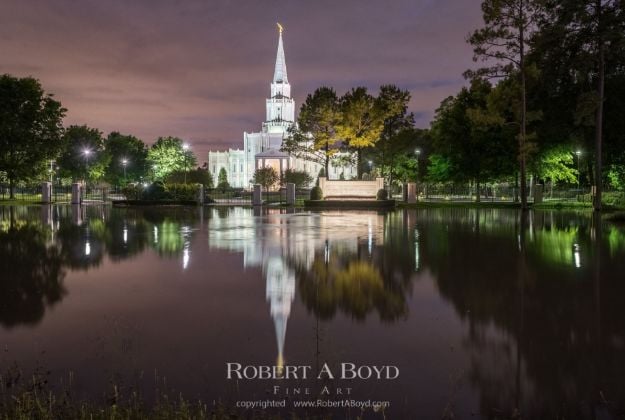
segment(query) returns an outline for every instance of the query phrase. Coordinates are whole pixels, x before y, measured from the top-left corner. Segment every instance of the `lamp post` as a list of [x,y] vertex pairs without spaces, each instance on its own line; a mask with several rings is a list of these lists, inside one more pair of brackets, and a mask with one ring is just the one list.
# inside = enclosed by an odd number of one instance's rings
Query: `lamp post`
[[91,151],[90,149],[84,149],[83,152],[83,154],[85,158],[85,187],[87,183],[88,172],[89,158]]
[[183,143],[184,159],[185,163],[184,180],[184,184],[188,183],[187,182],[187,177],[188,155],[188,151],[190,147],[189,144],[185,143],[184,145]]
[[126,183],[126,169],[128,162],[128,161],[125,157],[121,162],[123,167],[124,179],[124,183]]
[[581,182],[580,178],[581,174],[580,169],[580,161],[581,151],[579,150],[578,149],[575,153],[577,157],[578,176],[578,190],[582,189],[581,188]]
[[415,149],[416,161],[416,175],[415,179],[418,183],[419,169],[419,161],[421,152],[422,151],[418,148]]

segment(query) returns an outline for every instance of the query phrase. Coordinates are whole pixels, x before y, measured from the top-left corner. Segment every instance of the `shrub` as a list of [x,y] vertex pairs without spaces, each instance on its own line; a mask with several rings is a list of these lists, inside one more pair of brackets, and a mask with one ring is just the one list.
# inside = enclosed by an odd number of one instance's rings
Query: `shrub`
[[387,190],[383,189],[379,189],[376,195],[376,199],[379,200],[387,200],[388,198],[388,194]]
[[143,190],[141,197],[144,200],[164,200],[172,198],[166,190],[164,185],[162,181],[156,181],[150,185]]
[[322,200],[323,198],[323,193],[320,187],[318,186],[316,186],[312,188],[310,194],[310,199],[313,200]]
[[129,200],[136,200],[140,198],[142,190],[141,187],[135,184],[127,184],[122,190],[123,195]]
[[165,189],[171,199],[178,200],[196,200],[197,198],[198,184],[166,184]]

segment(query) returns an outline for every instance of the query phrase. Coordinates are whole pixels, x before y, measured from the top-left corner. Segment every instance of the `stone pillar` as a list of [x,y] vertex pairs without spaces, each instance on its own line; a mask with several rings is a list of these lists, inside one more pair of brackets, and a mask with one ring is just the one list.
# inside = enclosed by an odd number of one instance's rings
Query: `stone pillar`
[[327,196],[326,195],[326,191],[325,189],[326,185],[326,182],[327,178],[325,177],[320,177],[318,178],[319,184],[319,186],[322,192],[323,197]]
[[543,202],[543,185],[539,184],[535,184],[533,190],[534,204],[539,204]]
[[41,190],[42,202],[46,204],[50,204],[52,201],[52,184],[49,182],[43,182],[41,185]]
[[110,191],[108,187],[103,187],[102,192],[102,200],[103,202],[107,202],[109,197]]
[[72,185],[71,200],[71,204],[81,204],[82,200],[81,193],[81,184],[79,183],[73,183]]
[[252,204],[255,206],[261,206],[262,204],[262,188],[260,184],[254,184],[253,189],[253,195]]
[[406,193],[406,202],[409,203],[416,203],[417,200],[416,195],[416,183],[409,183],[405,185],[407,190]]
[[377,190],[383,189],[384,187],[384,178],[382,177],[375,177],[376,185]]
[[197,202],[199,205],[203,205],[204,203],[204,187],[202,184],[198,184],[197,193]]
[[295,205],[296,197],[295,183],[287,183],[286,186],[286,202],[288,206],[292,206]]

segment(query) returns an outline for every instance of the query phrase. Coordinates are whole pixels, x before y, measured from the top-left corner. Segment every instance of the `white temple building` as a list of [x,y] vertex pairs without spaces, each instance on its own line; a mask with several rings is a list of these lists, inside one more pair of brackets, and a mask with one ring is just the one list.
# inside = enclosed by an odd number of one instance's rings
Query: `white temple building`
[[[279,32],[278,47],[273,78],[270,88],[270,98],[266,98],[266,118],[261,127],[261,131],[251,133],[243,132],[243,149],[230,149],[226,151],[208,151],[208,167],[216,184],[222,167],[226,170],[229,185],[236,188],[251,188],[255,170],[264,167],[273,167],[280,176],[288,169],[308,172],[315,180],[323,165],[309,161],[296,158],[284,152],[280,151],[283,141],[288,135],[289,128],[296,123],[295,114],[295,103],[291,95],[291,86],[288,80],[282,34],[282,26],[278,24]],[[356,175],[356,166],[335,166],[330,163],[328,178],[333,179],[339,179],[342,173],[345,179],[350,179]]]

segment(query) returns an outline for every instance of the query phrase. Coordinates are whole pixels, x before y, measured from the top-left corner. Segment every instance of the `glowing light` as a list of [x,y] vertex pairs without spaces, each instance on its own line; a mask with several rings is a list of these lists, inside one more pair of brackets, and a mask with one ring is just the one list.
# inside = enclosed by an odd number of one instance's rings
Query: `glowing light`
[[91,154],[91,150],[87,149],[85,149],[84,148],[83,153],[85,156],[89,156]]
[[85,244],[85,255],[88,256],[90,255],[91,251],[90,243],[87,241]]
[[280,34],[282,34],[283,30],[284,30],[283,26],[279,23],[276,23]]
[[123,232],[123,241],[125,245],[127,243],[128,235],[128,231],[127,227],[124,227]]
[[155,244],[158,243],[158,227],[156,226],[154,226],[154,242]]
[[574,263],[576,268],[581,268],[581,260],[580,249],[579,244],[575,243],[573,246],[574,252]]
[[190,147],[190,145],[186,143],[184,144],[182,145],[184,146],[182,146],[184,150],[188,150]]

